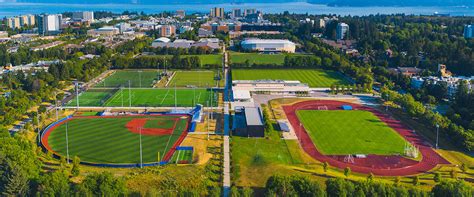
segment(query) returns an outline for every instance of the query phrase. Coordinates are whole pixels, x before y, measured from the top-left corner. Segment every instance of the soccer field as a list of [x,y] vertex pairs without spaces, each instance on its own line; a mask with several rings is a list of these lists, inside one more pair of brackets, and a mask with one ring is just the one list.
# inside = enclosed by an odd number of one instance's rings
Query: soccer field
[[[187,127],[187,123],[188,119],[180,116],[128,116],[120,117],[108,118],[98,117],[92,118],[88,117],[71,119],[50,131],[49,135],[43,136],[43,143],[61,156],[66,156],[68,147],[70,158],[78,156],[82,161],[96,163],[114,163],[118,164],[131,163],[140,163],[140,132],[132,131],[128,126],[131,121],[144,120],[148,123],[149,121],[153,124],[144,125],[148,129],[161,129],[169,131],[169,134],[161,134],[141,133],[142,143],[143,161],[144,163],[161,161],[183,133]],[[66,127],[68,136],[68,146],[66,146]],[[172,124],[164,124],[172,121]]]
[[173,86],[176,84],[177,87],[195,86],[198,87],[213,87],[217,84],[216,83],[214,79],[214,72],[210,71],[175,71],[175,73],[171,81],[168,86]]
[[282,65],[284,62],[285,58],[287,54],[268,54],[248,53],[240,53],[232,52],[234,53],[230,53],[230,62],[233,63],[244,63],[248,60],[250,64],[275,64]]
[[334,84],[335,85],[346,85],[351,84],[342,75],[334,71],[315,69],[232,69],[232,80],[262,80],[266,79],[275,80],[298,80],[303,83],[307,83],[311,87],[329,87]]
[[118,87],[120,86],[129,87],[129,80],[130,82],[130,87],[144,87],[142,88],[152,87],[153,83],[153,81],[158,79],[158,72],[156,71],[150,71],[130,70],[118,70],[113,74],[102,81],[96,84],[95,87]]
[[[394,130],[388,126],[372,113],[367,111],[360,111],[356,110],[352,111],[330,110],[332,111],[316,110],[301,110],[297,111],[298,118],[303,124],[305,129],[310,136],[312,141],[320,152],[326,155],[370,154],[383,155],[403,155],[406,141]],[[298,128],[294,129],[298,132]]]
[[[129,106],[129,99],[131,97],[131,105],[134,107],[171,107],[175,106],[175,100],[178,107],[192,107],[198,104],[206,105],[207,101],[211,102],[210,100],[211,92],[206,89],[175,89],[171,88],[165,89],[154,89],[150,88],[148,89],[131,89],[129,98],[129,91],[128,89],[124,89],[117,91],[115,95],[105,102],[105,106],[110,107],[119,107],[123,106],[125,107]],[[213,105],[217,104],[215,103],[217,95],[214,95]],[[176,100],[174,99],[176,94]]]

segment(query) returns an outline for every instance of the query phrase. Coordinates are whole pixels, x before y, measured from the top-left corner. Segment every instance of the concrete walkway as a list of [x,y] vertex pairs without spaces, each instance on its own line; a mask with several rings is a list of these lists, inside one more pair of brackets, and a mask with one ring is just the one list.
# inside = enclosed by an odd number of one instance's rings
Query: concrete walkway
[[[230,117],[229,110],[229,105],[228,98],[225,97],[229,95],[225,95],[224,98],[224,156],[223,177],[223,196],[226,197],[230,196],[231,179],[230,176],[230,162],[231,164],[230,157],[230,139],[229,135],[230,131],[229,115]],[[224,67],[225,85],[228,86],[228,76],[229,78],[228,71],[228,54],[225,50],[225,46],[224,48],[224,52],[223,61]],[[224,92],[224,94],[227,94],[227,88]]]

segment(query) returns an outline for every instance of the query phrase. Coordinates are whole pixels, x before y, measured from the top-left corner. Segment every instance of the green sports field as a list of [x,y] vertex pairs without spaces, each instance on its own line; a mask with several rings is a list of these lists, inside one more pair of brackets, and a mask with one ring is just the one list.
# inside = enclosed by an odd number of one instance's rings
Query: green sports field
[[[134,107],[142,107],[146,106],[153,107],[171,107],[175,106],[175,95],[176,95],[176,102],[178,107],[191,107],[196,105],[194,104],[199,104],[206,105],[207,100],[210,102],[211,91],[204,89],[176,89],[176,93],[175,93],[175,89],[171,88],[167,89],[153,89],[131,89],[130,96],[131,94],[131,105]],[[117,93],[105,103],[105,106],[112,107],[121,107],[123,102],[123,106],[129,106],[129,95],[127,89],[123,89],[123,94],[122,91],[117,91]],[[214,104],[216,99],[214,99],[213,102]]]
[[201,66],[208,65],[206,64],[213,65],[222,65],[222,55],[220,54],[207,54],[205,55],[183,55],[183,57],[195,56],[199,57],[201,64]]
[[329,87],[334,84],[335,85],[347,85],[351,83],[342,77],[343,76],[338,73],[334,71],[323,70],[317,69],[232,69],[232,80],[262,80],[266,79],[275,80],[298,80],[303,83],[307,83],[311,87]]
[[153,81],[158,79],[158,73],[157,71],[153,71],[147,70],[149,71],[133,70],[119,70],[117,71],[116,71],[110,76],[106,78],[102,81],[96,84],[95,87],[115,87],[122,86],[129,87],[129,80],[130,82],[130,87],[152,87],[153,83]]
[[231,53],[230,54],[230,62],[233,63],[244,63],[248,60],[250,64],[275,64],[282,65],[287,54],[268,54],[248,53],[239,53],[233,52]]
[[211,71],[175,71],[175,73],[171,81],[168,86],[173,86],[176,84],[177,87],[195,86],[198,87],[214,87],[216,83],[214,79],[214,77],[215,73]]
[[[70,157],[77,156],[83,161],[97,163],[140,163],[140,152],[139,134],[131,132],[125,127],[128,122],[137,118],[145,118],[151,121],[174,121],[173,119],[179,118],[172,135],[142,135],[142,142],[143,162],[158,162],[158,157],[163,158],[186,128],[187,122],[186,118],[182,119],[175,116],[149,116],[131,117],[127,117],[82,119],[71,119],[67,124],[63,124],[53,130],[48,137],[48,143],[53,151],[63,156],[66,156],[66,126],[68,129],[68,144]],[[155,124],[154,128],[163,128],[168,127]]]
[[[206,105],[208,100],[211,104],[211,93],[213,97],[212,104],[216,106],[217,94],[212,94],[210,90],[199,88],[176,88],[176,94],[174,88],[163,89],[149,88],[138,89],[140,88],[130,89],[130,95],[128,88],[118,89],[113,90],[109,89],[91,89],[79,95],[79,104],[83,107],[98,107],[102,106],[111,107],[129,107],[129,99],[131,96],[131,107],[175,107],[175,94],[177,98],[176,100],[177,107],[192,107],[198,104]],[[72,107],[76,106],[76,100],[75,98],[66,105]],[[98,91],[104,91],[102,92],[96,92]]]
[[299,120],[303,123],[304,127],[309,134],[313,142],[321,153],[328,155],[368,154],[387,155],[403,155],[406,140],[394,130],[388,126],[372,113],[367,111],[360,111],[356,110],[352,111],[332,110],[328,111],[320,110],[300,110],[296,112]]

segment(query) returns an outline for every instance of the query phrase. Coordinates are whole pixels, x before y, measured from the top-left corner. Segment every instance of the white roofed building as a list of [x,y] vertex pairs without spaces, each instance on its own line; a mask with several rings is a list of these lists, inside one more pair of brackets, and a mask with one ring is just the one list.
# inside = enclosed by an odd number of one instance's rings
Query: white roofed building
[[294,53],[296,49],[296,44],[288,40],[270,39],[262,39],[250,38],[252,39],[247,39],[242,41],[241,44],[242,48],[246,50],[256,51],[263,52],[281,52]]

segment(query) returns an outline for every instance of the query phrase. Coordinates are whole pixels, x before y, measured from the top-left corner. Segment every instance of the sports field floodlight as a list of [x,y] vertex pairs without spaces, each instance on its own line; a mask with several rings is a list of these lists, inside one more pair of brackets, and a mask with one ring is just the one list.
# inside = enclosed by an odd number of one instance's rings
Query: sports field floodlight
[[142,70],[140,70],[138,71],[139,77],[139,86],[141,89],[142,85],[141,76]]
[[68,165],[69,163],[69,150],[68,135],[68,122],[66,122],[66,133],[65,131],[66,137],[66,152],[67,158],[66,158]]
[[76,80],[75,84],[76,92],[76,102],[77,110],[79,110],[79,92],[78,87],[78,83]]
[[139,136],[140,150],[139,149],[140,155],[140,168],[143,168],[143,162],[142,147],[142,134],[141,130],[142,132],[142,127],[137,128],[139,129]]
[[438,149],[438,145],[439,135],[439,124],[436,124],[437,131],[436,136],[436,147],[435,145],[436,149]]
[[129,79],[128,83],[129,81],[129,109],[131,112],[131,83]]

